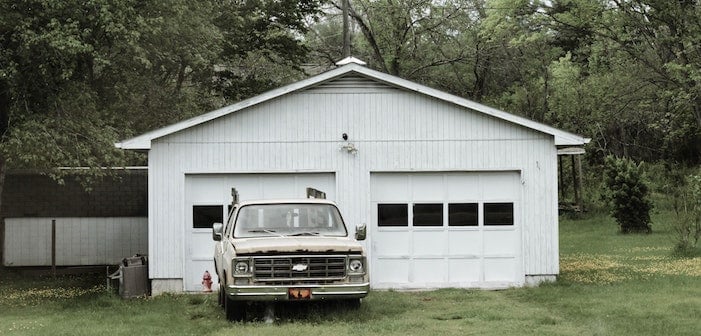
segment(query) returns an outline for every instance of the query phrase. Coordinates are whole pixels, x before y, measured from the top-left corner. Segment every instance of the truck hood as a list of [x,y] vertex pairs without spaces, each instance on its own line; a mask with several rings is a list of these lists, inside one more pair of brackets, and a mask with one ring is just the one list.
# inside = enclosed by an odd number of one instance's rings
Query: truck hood
[[357,241],[344,237],[316,237],[270,237],[234,239],[232,242],[237,254],[241,255],[252,254],[281,253],[312,253],[353,252],[362,253],[362,247]]

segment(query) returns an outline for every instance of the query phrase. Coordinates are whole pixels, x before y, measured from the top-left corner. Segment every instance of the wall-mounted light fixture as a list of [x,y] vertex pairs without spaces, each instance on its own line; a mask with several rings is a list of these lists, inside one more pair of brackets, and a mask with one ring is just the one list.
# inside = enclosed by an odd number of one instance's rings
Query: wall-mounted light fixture
[[[339,150],[344,150],[349,153],[353,155],[357,155],[358,150],[353,143],[349,142],[346,142],[346,144],[341,146]],[[341,138],[345,141],[348,141],[349,137],[347,133],[343,133]]]

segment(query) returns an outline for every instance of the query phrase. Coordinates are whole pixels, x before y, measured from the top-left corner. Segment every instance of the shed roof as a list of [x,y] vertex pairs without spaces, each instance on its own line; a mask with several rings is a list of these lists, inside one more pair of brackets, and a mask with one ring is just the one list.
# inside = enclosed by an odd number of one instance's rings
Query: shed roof
[[284,95],[306,89],[352,73],[402,89],[426,95],[494,117],[554,136],[555,146],[578,146],[588,143],[590,139],[543,124],[526,118],[521,117],[466,99],[391,75],[370,69],[352,60],[339,67],[300,81],[279,88],[239,102],[198,116],[151,131],[115,144],[117,148],[137,150],[147,150],[151,148],[151,141],[194,126],[202,124],[212,120],[246,108],[255,105],[271,100]]

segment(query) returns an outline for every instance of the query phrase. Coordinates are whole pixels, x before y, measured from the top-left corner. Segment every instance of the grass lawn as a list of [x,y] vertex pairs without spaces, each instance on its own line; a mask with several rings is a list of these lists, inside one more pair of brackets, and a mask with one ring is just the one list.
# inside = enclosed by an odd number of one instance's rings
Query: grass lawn
[[581,220],[561,219],[561,275],[558,282],[538,287],[493,291],[451,289],[421,292],[372,292],[357,312],[334,304],[278,307],[276,324],[268,324],[255,320],[244,323],[228,323],[216,302],[216,295],[165,295],[146,299],[123,300],[103,288],[103,277],[26,278],[9,271],[0,272],[0,335],[149,335],[153,334],[216,335],[449,335],[701,335],[701,258],[671,258],[673,242],[670,229],[663,225],[669,214],[658,214],[654,218],[653,233],[649,235],[619,235],[611,219],[603,215]]

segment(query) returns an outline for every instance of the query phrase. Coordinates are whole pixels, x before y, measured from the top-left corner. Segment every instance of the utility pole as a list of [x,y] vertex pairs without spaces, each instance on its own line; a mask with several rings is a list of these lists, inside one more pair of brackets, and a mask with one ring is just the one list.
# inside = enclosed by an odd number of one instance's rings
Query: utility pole
[[349,0],[342,0],[343,24],[343,54],[344,58],[351,56],[350,45],[350,40],[349,17]]

